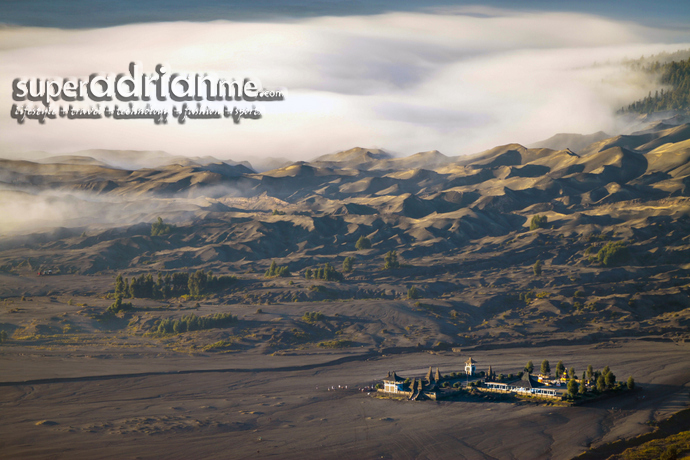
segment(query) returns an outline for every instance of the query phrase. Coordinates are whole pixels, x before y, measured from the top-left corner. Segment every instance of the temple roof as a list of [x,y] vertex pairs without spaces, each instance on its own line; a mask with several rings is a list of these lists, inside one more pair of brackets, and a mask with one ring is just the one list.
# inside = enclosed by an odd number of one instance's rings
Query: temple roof
[[388,373],[387,377],[383,379],[384,382],[388,381],[389,382],[403,382],[406,380],[405,379],[400,377],[398,377],[394,370],[391,374],[391,372]]
[[467,364],[477,364],[477,362],[470,357],[466,363]]
[[540,387],[542,386],[528,373],[524,373],[521,380],[511,383],[512,386],[517,387],[530,389]]

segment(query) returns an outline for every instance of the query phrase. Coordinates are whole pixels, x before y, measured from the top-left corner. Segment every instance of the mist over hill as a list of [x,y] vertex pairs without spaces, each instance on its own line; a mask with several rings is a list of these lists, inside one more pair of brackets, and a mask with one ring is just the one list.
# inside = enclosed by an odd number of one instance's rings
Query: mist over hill
[[[503,238],[522,233],[532,215],[540,213],[549,216],[549,226],[562,235],[613,232],[632,238],[651,219],[684,219],[684,207],[640,207],[642,203],[655,203],[661,200],[683,201],[690,192],[688,165],[690,126],[675,117],[632,134],[609,137],[601,132],[590,135],[557,135],[529,148],[513,143],[466,157],[449,157],[435,150],[397,159],[384,150],[357,148],[258,173],[247,163],[223,162],[213,158],[179,158],[164,153],[89,151],[67,156],[42,158],[39,162],[7,160],[0,161],[0,177],[6,218],[1,227],[6,236],[36,228],[63,227],[74,233],[97,232],[100,226],[113,227],[129,234],[129,225],[144,225],[160,215],[180,225],[180,233],[170,241],[155,241],[135,254],[155,256],[162,264],[183,257],[188,238],[215,255],[202,263],[258,260],[269,257],[306,258],[313,250],[334,256],[348,249],[361,235],[371,238],[375,248],[400,250],[403,255],[460,250],[470,243],[487,236]],[[85,259],[57,253],[41,256],[42,262],[78,271],[94,271]],[[89,247],[90,237],[70,239],[65,246]],[[125,259],[104,264],[112,269],[131,266]],[[225,235],[220,241],[214,229],[225,227]],[[277,206],[285,215],[270,215]],[[124,167],[137,161],[137,170]],[[5,263],[15,260],[7,253]]]

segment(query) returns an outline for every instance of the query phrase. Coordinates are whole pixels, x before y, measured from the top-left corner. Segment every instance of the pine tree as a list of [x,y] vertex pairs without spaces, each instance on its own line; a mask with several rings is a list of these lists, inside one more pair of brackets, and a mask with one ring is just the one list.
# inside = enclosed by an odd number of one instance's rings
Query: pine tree
[[607,389],[608,388],[612,388],[615,384],[616,380],[616,376],[611,372],[610,371],[604,376]]
[[344,273],[348,273],[353,271],[354,257],[349,257],[349,256],[344,259],[343,264],[342,270]]
[[277,267],[278,267],[276,262],[274,261],[276,260],[272,260],[272,262],[268,269],[265,273],[264,277],[268,278],[276,276]]
[[663,85],[671,86],[670,90],[664,91],[663,87],[660,91],[655,91],[653,97],[650,91],[648,96],[629,105],[627,109],[622,109],[621,112],[649,113],[667,110],[684,110],[690,108],[690,60],[684,60],[661,64],[657,62],[649,64],[645,67],[639,64],[632,67],[652,75],[659,76],[659,82]]
[[338,273],[331,264],[327,262],[323,266],[316,269],[314,278],[321,279],[327,281],[338,281],[342,280],[343,276],[339,271]]
[[362,236],[357,240],[355,246],[357,250],[361,250],[370,249],[371,247],[371,242],[369,238]]
[[597,378],[596,383],[596,387],[597,391],[602,392],[606,389],[606,385],[604,376],[603,375],[599,375]]
[[578,384],[576,380],[572,379],[568,381],[567,388],[569,395],[574,397],[578,392]]
[[397,254],[398,253],[394,250],[385,254],[384,259],[384,269],[386,270],[395,269],[399,268],[400,265],[398,259]]
[[156,222],[152,225],[151,232],[151,236],[160,236],[165,235],[171,233],[175,229],[174,225],[164,223],[161,217],[158,217]]
[[540,370],[541,374],[546,375],[550,374],[551,368],[550,369],[550,364],[548,360],[544,360],[541,364],[541,366]]
[[546,226],[548,222],[548,217],[546,216],[534,215],[536,216],[533,216],[530,222],[530,230],[534,230],[540,228],[546,228]]
[[163,277],[161,272],[158,272],[157,277],[156,283],[154,287],[154,294],[155,298],[166,298],[165,291],[165,287]]
[[542,262],[539,260],[537,260],[534,265],[533,267],[533,271],[535,276],[540,276],[542,273]]
[[528,374],[531,374],[534,370],[534,366],[532,361],[530,359],[526,365],[524,369]]
[[145,285],[145,290],[144,297],[151,298],[155,298],[154,287],[154,282],[153,277],[151,273],[149,273],[146,275],[144,287]]
[[122,275],[118,274],[116,278],[115,285],[115,296],[118,297],[124,297],[125,293],[125,286]]
[[133,277],[129,286],[129,297],[132,298],[137,298],[138,294],[139,294],[138,281],[136,277]]
[[556,370],[555,370],[557,379],[562,377],[564,372],[565,372],[565,367],[562,361],[559,361],[556,366]]

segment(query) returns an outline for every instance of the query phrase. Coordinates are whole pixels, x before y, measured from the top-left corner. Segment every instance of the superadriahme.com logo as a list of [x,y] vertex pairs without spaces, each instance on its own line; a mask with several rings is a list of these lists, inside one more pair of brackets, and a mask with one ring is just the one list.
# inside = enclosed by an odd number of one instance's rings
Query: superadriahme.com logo
[[[237,79],[220,78],[214,73],[190,73],[186,74],[172,73],[169,66],[159,63],[155,68],[155,72],[147,74],[143,72],[141,63],[133,62],[129,66],[129,72],[116,75],[95,73],[86,78],[15,78],[12,84],[12,98],[14,102],[10,115],[21,125],[26,119],[35,120],[42,124],[48,119],[62,118],[73,119],[90,119],[111,118],[119,120],[150,118],[157,124],[167,124],[169,114],[181,124],[188,119],[212,119],[231,118],[236,124],[242,119],[261,119],[261,112],[254,106],[248,107],[228,106],[223,103],[230,101],[255,102],[284,101],[286,89],[265,89],[258,80],[249,78]],[[27,101],[41,104],[29,105]],[[66,103],[56,106],[59,101]],[[88,107],[82,106],[88,101]]]

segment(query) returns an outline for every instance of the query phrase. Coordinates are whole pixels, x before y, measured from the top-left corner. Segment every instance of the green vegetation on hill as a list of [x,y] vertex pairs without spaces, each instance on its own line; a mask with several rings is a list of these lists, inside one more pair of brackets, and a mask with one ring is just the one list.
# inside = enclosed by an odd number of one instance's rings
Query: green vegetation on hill
[[629,259],[630,255],[628,248],[621,240],[616,242],[609,242],[598,251],[597,256],[599,262],[606,266],[612,266],[624,263]]
[[352,257],[349,256],[345,258],[343,262],[343,266],[342,270],[344,273],[348,273],[353,271],[353,267],[355,259],[356,258]]
[[106,310],[106,314],[110,314],[114,315],[122,311],[132,310],[133,305],[130,301],[126,303],[122,301],[122,297],[118,296],[113,304],[110,305]]
[[319,341],[318,346],[322,348],[345,348],[349,347],[353,345],[353,342],[348,340],[332,340],[330,341],[326,341],[320,342]]
[[326,263],[323,267],[317,268],[315,271],[315,279],[322,279],[328,281],[337,281],[342,280],[343,277],[341,273],[336,271],[334,267],[330,263]]
[[236,282],[236,278],[228,275],[216,277],[210,271],[207,273],[202,270],[198,270],[190,275],[188,281],[188,286],[189,294],[193,296],[199,296],[211,292],[226,288]]
[[409,288],[407,294],[408,299],[418,299],[420,296],[420,294],[418,290],[415,286],[413,286]]
[[687,454],[690,449],[690,431],[682,431],[682,432],[659,439],[655,439],[647,442],[639,446],[628,448],[618,456],[612,457],[618,460],[675,460],[679,458],[687,458]]
[[657,61],[640,69],[650,74],[659,76],[659,84],[672,87],[666,91],[662,88],[654,92],[654,94],[650,91],[648,96],[629,105],[627,108],[623,107],[618,113],[651,113],[659,111],[672,110],[687,110],[690,106],[690,59],[662,64]]
[[287,277],[291,276],[288,266],[278,266],[274,259],[268,269],[263,276],[267,278],[278,277]]
[[211,315],[198,317],[194,314],[184,316],[179,319],[162,319],[155,330],[160,334],[182,333],[184,332],[208,329],[217,328],[223,328],[229,326],[237,321],[237,317],[229,313],[219,313]]
[[312,271],[309,267],[305,272],[305,279],[319,279],[327,281],[339,281],[343,279],[343,275],[339,272],[329,263],[325,263],[322,267],[318,267]]
[[309,311],[306,311],[302,317],[302,320],[308,323],[315,323],[315,322],[323,320],[326,316],[324,314],[318,311],[313,312]]
[[540,228],[546,228],[548,221],[548,217],[546,216],[537,215],[533,216],[530,222],[530,230],[534,230]]
[[384,259],[384,270],[396,269],[400,267],[400,263],[399,263],[397,255],[397,251],[393,250],[385,254]]
[[210,271],[199,270],[191,274],[183,272],[163,274],[159,273],[155,281],[151,273],[143,274],[138,277],[133,277],[130,281],[119,273],[115,282],[115,297],[132,298],[145,298],[162,299],[184,295],[199,296],[223,290],[238,281],[234,276],[226,275],[216,276]]
[[151,232],[151,236],[161,236],[172,233],[176,227],[171,224],[165,224],[160,216],[156,222],[152,224]]
[[371,247],[371,243],[370,239],[363,236],[361,236],[357,241],[355,245],[356,249],[359,250],[370,249]]
[[535,276],[540,276],[542,273],[542,264],[541,260],[537,260],[534,265],[533,267],[533,271]]

